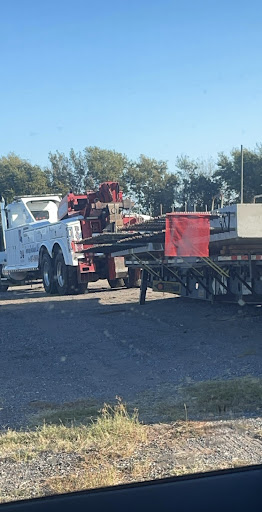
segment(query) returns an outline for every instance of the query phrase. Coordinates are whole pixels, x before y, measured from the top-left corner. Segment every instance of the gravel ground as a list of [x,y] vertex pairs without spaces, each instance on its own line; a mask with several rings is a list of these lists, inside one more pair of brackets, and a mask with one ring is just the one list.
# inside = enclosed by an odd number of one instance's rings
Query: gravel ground
[[[62,404],[90,398],[100,401],[110,401],[118,396],[129,402],[150,401],[163,396],[168,403],[175,386],[212,379],[225,379],[249,375],[261,377],[262,364],[262,308],[255,307],[240,308],[233,305],[221,305],[189,301],[149,291],[146,306],[138,306],[138,290],[110,290],[105,283],[92,285],[88,294],[77,297],[46,297],[41,286],[13,289],[0,296],[0,409],[2,429],[27,427],[31,414],[46,405],[54,408]],[[149,444],[139,446],[132,457],[111,461],[120,474],[120,482],[157,478],[172,475],[262,462],[262,423],[260,418],[247,414],[243,417],[227,421],[192,422],[195,426],[177,436],[177,424],[160,424],[154,416],[148,418],[154,424],[144,427],[149,429]],[[47,482],[57,477],[62,479],[85,471],[85,466],[93,453],[44,453],[29,461],[16,461],[0,457],[0,501],[52,493]]]
[[112,400],[117,395],[129,402],[146,393],[153,394],[178,384],[209,379],[222,379],[245,375],[262,376],[262,327],[261,308],[247,307],[241,309],[233,305],[221,305],[185,300],[149,291],[146,306],[139,306],[138,301],[139,290],[110,290],[104,282],[94,283],[88,294],[76,297],[46,297],[41,286],[18,289],[13,288],[4,294],[0,294],[0,386],[1,426],[15,428],[26,425],[35,402],[47,402],[54,405],[92,397],[103,401]]
[[[187,432],[183,426],[182,431],[178,436],[178,424],[167,425],[162,424],[147,427],[149,431],[149,442],[144,445],[140,445],[132,456],[124,458],[117,457],[109,462],[119,473],[119,480],[115,483],[128,483],[134,481],[148,480],[183,474],[262,463],[262,422],[260,418],[242,420],[210,422],[206,424],[197,424],[196,428],[190,424]],[[59,479],[63,481],[77,475],[77,482],[92,467],[93,449],[80,453],[58,453],[44,452],[33,460],[17,462],[6,459],[0,459],[0,502],[52,494],[52,479]],[[109,467],[107,459],[98,466],[100,472]]]

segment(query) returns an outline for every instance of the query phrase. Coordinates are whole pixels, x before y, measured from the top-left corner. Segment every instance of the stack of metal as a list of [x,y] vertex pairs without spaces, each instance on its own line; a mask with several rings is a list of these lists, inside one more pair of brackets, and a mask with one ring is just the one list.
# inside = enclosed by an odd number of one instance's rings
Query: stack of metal
[[116,233],[102,233],[99,235],[81,240],[78,243],[92,246],[82,252],[98,252],[108,254],[144,246],[149,243],[160,244],[164,244],[165,230],[165,217],[161,217],[138,224],[127,227]]
[[127,231],[150,232],[154,231],[155,232],[159,232],[164,230],[165,228],[166,217],[165,215],[163,216],[154,218],[147,221],[129,226],[128,226],[123,230]]

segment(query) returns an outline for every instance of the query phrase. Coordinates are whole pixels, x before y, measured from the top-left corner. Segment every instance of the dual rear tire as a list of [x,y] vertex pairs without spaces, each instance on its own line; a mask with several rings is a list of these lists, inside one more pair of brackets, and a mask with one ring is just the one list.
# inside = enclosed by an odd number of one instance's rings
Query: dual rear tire
[[50,254],[44,253],[42,257],[41,268],[41,270],[43,285],[47,294],[54,294],[57,292],[56,285],[54,277],[53,261],[49,255]]
[[46,293],[51,294],[55,294],[57,293],[62,296],[64,295],[84,293],[87,287],[86,283],[77,283],[77,274],[76,270],[71,267],[66,265],[64,259],[62,252],[58,252],[53,260],[46,252],[43,256],[42,261],[41,270],[43,283]]
[[141,272],[136,269],[129,268],[128,274],[127,277],[123,278],[108,279],[108,282],[111,288],[121,288],[125,287],[130,288],[140,288],[141,282]]

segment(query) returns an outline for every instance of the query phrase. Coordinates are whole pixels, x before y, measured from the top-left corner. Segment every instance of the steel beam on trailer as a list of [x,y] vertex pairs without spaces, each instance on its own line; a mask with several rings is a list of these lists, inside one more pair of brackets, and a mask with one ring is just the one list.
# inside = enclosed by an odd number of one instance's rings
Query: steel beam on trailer
[[150,243],[144,246],[128,249],[116,252],[117,253],[112,252],[111,255],[112,257],[121,256],[134,255],[138,253],[158,252],[164,251],[163,250],[163,246],[164,245],[155,243]]
[[234,272],[234,277],[236,277],[249,291],[253,294],[254,292],[251,286],[240,276],[239,275],[237,272]]
[[214,279],[229,293],[231,293],[229,288],[223,283],[224,282],[220,280],[217,276],[216,274],[214,277]]
[[179,282],[183,287],[187,289],[187,285],[184,282],[176,272],[172,270],[168,267],[164,265],[163,264],[163,268],[167,270],[171,275],[174,275]]
[[161,266],[162,265],[162,261],[154,262],[151,260],[144,260],[146,259],[140,260],[137,256],[136,259],[134,254],[133,257],[135,259],[130,260],[126,260],[126,266],[130,267],[131,266],[141,267],[150,265],[150,267],[155,268],[155,267],[157,268]]
[[[204,288],[209,295],[213,295],[212,294],[209,289],[207,285],[205,285],[199,277],[194,273],[192,269],[190,269],[189,271],[189,275],[190,273],[202,287],[203,288]],[[190,293],[190,290],[189,291]]]
[[[186,286],[183,281],[174,270],[172,270],[162,262],[161,265],[164,268],[162,269],[166,269],[170,274],[175,276],[178,281],[186,288]],[[156,261],[157,261],[157,259],[154,255],[149,252],[148,254]]]

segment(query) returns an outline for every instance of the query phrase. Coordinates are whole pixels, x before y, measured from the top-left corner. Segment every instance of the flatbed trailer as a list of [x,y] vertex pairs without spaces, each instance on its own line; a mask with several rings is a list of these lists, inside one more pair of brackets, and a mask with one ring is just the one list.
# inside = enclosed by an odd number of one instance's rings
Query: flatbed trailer
[[153,291],[173,293],[179,296],[210,301],[231,302],[243,305],[247,303],[262,304],[262,254],[252,254],[225,256],[197,257],[181,257],[165,258],[164,253],[164,246],[160,247],[159,244],[147,244],[146,246],[127,250],[121,253],[125,258],[125,265],[131,269],[142,269],[142,276],[140,294],[140,305],[145,303],[147,287],[151,287]]
[[112,255],[119,255],[124,256],[126,266],[130,269],[142,268],[142,274],[140,296],[140,305],[145,303],[147,287],[151,287],[154,291],[174,293],[183,297],[212,301],[231,302],[241,305],[247,303],[262,304],[262,205],[257,204],[233,205],[233,206],[209,213],[179,213],[167,214],[166,222],[158,236],[159,243],[150,242],[150,237],[146,234],[143,242],[143,236],[139,246],[134,243],[133,247],[127,247],[122,251],[112,251]]

